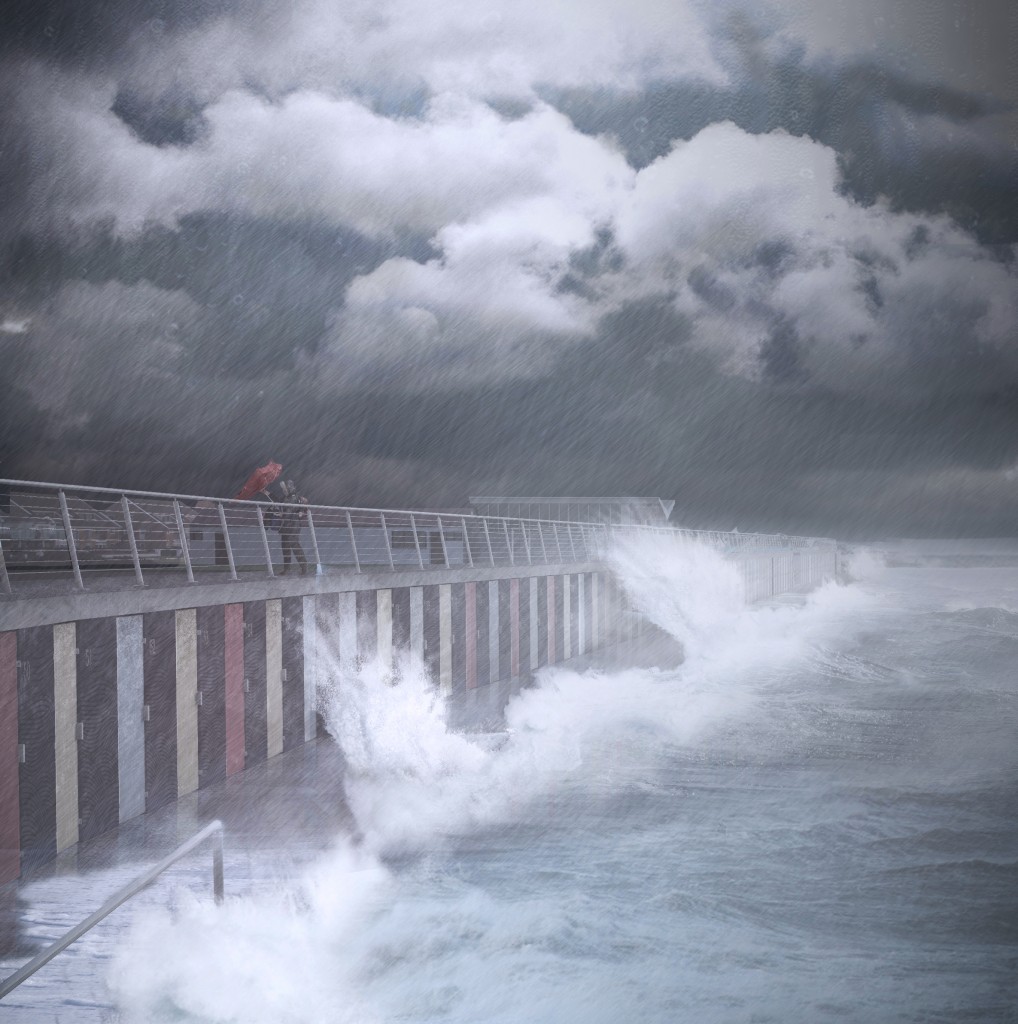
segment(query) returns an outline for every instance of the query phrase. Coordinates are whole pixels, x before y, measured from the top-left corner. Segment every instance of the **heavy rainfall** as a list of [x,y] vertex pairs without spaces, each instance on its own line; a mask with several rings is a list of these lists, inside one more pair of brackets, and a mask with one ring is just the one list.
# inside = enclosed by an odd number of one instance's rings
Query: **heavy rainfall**
[[224,899],[213,898],[205,846],[187,855],[0,1000],[0,1012],[19,1022],[612,1022],[1018,1022],[1018,98],[1015,15],[1003,1],[825,0],[462,0],[9,2],[0,20],[0,976],[7,978],[212,821],[222,821]]

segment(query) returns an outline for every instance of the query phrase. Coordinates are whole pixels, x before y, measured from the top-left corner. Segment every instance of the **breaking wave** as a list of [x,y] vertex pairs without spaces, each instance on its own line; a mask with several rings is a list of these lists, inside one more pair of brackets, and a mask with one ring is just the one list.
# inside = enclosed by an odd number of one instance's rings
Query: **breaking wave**
[[[406,964],[434,958],[455,978],[465,969],[455,958],[481,955],[470,945],[519,948],[525,934],[540,947],[543,933],[552,946],[567,941],[568,926],[514,900],[505,905],[466,885],[453,901],[426,898],[409,908],[400,897],[408,865],[440,860],[466,835],[501,829],[525,829],[546,815],[547,801],[566,791],[583,806],[614,798],[611,787],[624,785],[605,769],[621,747],[640,751],[641,770],[652,774],[669,756],[751,717],[761,698],[868,598],[855,588],[829,584],[796,603],[747,607],[738,571],[715,552],[683,541],[625,542],[613,553],[612,564],[634,607],[683,647],[679,667],[581,671],[547,666],[506,708],[504,734],[492,738],[453,733],[447,726],[445,707],[419,658],[403,657],[391,670],[374,661],[351,673],[327,646],[319,651],[321,713],[346,762],[343,794],[357,825],[351,834],[337,837],[331,853],[271,895],[262,894],[216,906],[184,896],[175,911],[141,913],[113,965],[110,982],[124,1021],[242,1021],[246,1024],[399,1019],[437,1020],[462,997],[439,988],[413,993],[421,978]],[[494,997],[488,989],[473,991],[474,1011]],[[490,1019],[512,1020],[513,1006],[490,1009]]]

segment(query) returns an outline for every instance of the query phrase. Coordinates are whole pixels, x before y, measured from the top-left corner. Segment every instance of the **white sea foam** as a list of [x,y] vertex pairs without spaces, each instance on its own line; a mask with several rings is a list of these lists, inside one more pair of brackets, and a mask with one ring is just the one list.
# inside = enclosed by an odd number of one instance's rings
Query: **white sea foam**
[[[604,782],[597,753],[611,737],[639,737],[645,762],[704,736],[710,730],[752,713],[755,701],[783,670],[867,599],[851,588],[828,585],[796,605],[747,607],[737,572],[714,552],[690,544],[628,541],[615,552],[612,560],[634,606],[682,644],[686,656],[679,670],[636,669],[608,672],[545,668],[505,711],[509,738],[501,746],[481,745],[446,728],[444,710],[419,658],[404,658],[391,670],[374,661],[350,672],[326,645],[319,652],[320,708],[348,763],[344,787],[358,834],[338,840],[335,851],[273,897],[257,896],[218,908],[199,902],[187,903],[176,913],[144,913],[117,958],[110,980],[126,1021],[181,1020],[265,1022],[370,1020],[396,1012],[378,1009],[381,997],[371,980],[384,964],[398,993],[402,957],[447,955],[434,944],[447,943],[459,965],[447,973],[461,979],[504,942],[512,946],[541,928],[541,913],[518,906],[497,909],[469,888],[456,901],[456,918],[427,936],[419,931],[436,907],[400,908],[393,890],[399,884],[385,864],[394,853],[439,855],[450,837],[531,820],[534,806],[566,782],[573,787]],[[489,1005],[491,1019],[513,1019],[514,1007],[495,1005],[501,997],[489,983],[476,983],[474,1013]],[[478,933],[471,954],[456,953],[472,927]],[[432,1000],[438,1018],[444,997],[440,988],[416,999]],[[606,989],[591,1004],[609,1005]],[[565,923],[544,922],[553,929],[570,930]],[[421,983],[411,970],[406,985]],[[552,1000],[553,986],[540,990]]]
[[884,550],[870,546],[858,546],[851,549],[842,559],[843,568],[849,580],[854,581],[871,581],[878,580],[884,576],[887,570],[887,561],[888,553]]
[[175,913],[150,911],[138,916],[128,941],[115,961],[110,982],[125,1021],[234,1021],[249,1024],[327,1020],[340,1023],[373,1020],[370,1009],[359,1002],[352,981],[360,924],[387,889],[388,875],[379,863],[344,844],[316,864],[297,885],[269,897],[229,901],[222,907],[185,897]]

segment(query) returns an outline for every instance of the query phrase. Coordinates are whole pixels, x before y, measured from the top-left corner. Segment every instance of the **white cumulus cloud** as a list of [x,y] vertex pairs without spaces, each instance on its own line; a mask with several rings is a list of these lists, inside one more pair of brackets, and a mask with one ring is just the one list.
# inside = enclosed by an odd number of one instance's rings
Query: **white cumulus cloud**
[[404,96],[416,89],[475,97],[533,97],[540,86],[593,86],[634,89],[669,78],[725,81],[725,74],[715,58],[709,25],[698,5],[688,0],[589,0],[581,5],[571,0],[489,0],[481,5],[467,0],[358,0],[340,5],[330,0],[300,0],[290,5],[254,3],[213,23],[166,33],[141,30],[134,41],[134,74],[129,80],[135,89],[154,94],[183,82],[208,101],[231,88],[252,85],[277,97],[304,86],[336,95]]
[[816,385],[847,391],[901,387],[906,378],[915,395],[943,382],[946,364],[966,365],[968,386],[983,387],[999,384],[1001,372],[1018,379],[1018,351],[1013,328],[1018,319],[1018,278],[1015,271],[947,218],[893,212],[884,201],[865,207],[842,192],[835,152],[817,143],[780,132],[754,136],[729,123],[710,126],[639,173],[617,216],[617,237],[642,287],[673,295],[676,307],[694,320],[693,341],[733,372],[755,377],[767,372],[777,335],[783,337],[785,369]]

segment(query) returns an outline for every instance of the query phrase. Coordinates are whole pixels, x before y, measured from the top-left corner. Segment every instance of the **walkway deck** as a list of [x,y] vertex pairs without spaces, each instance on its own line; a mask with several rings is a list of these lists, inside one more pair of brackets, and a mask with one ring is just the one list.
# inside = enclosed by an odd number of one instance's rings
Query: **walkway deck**
[[[115,891],[214,819],[225,824],[225,881],[227,900],[272,888],[280,878],[291,878],[352,824],[342,792],[343,756],[331,740],[322,739],[295,749],[188,796],[152,814],[143,815],[94,840],[76,845],[27,877],[0,887],[0,971],[5,977],[97,907]],[[165,906],[181,888],[211,898],[211,850],[202,848],[168,872],[149,889],[118,910],[0,1003],[0,1019],[18,1020],[18,1024],[50,1024],[72,1020],[77,1024],[104,1024],[115,1019],[105,987],[110,957],[140,907]]]

